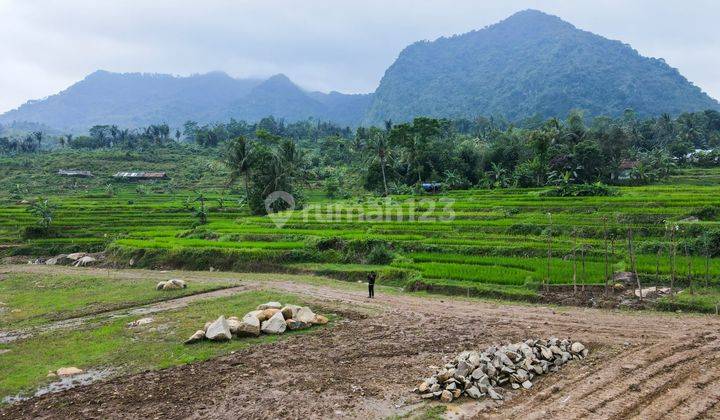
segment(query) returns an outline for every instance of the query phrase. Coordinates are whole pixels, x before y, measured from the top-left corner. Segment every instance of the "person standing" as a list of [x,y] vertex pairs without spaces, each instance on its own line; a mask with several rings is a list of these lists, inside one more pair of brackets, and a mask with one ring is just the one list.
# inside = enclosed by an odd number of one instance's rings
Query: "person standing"
[[376,272],[373,271],[368,274],[367,278],[368,282],[368,286],[369,298],[374,298],[374,289],[375,281],[377,276]]

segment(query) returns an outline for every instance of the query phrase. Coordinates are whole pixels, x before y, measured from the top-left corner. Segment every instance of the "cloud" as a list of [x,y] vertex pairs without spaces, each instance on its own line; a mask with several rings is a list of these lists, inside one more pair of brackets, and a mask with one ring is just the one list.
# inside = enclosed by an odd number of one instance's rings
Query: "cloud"
[[0,113],[33,98],[39,98],[58,92],[95,70],[157,72],[185,75],[221,69],[236,77],[262,77],[281,72],[306,88],[326,91],[369,92],[374,90],[385,70],[403,48],[414,41],[465,32],[494,23],[519,10],[535,8],[557,15],[581,28],[631,44],[642,54],[664,58],[695,83],[716,97],[720,97],[720,33],[714,30],[714,19],[720,7],[715,1],[686,1],[616,0],[594,1],[572,0],[540,1],[517,0],[495,1],[460,0],[456,1],[404,0],[393,1],[265,0],[248,1],[128,0],[76,0],[50,1],[0,0],[0,45],[4,46],[0,59]]

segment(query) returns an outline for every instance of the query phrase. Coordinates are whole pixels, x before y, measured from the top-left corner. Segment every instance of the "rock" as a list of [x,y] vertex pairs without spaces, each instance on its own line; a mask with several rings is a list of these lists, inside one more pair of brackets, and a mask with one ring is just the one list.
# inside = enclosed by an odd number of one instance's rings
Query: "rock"
[[255,310],[249,312],[243,317],[243,321],[247,321],[246,317],[247,318],[250,316],[255,317],[259,321],[261,322],[267,319],[263,317],[263,310]]
[[456,389],[451,391],[454,399],[455,399],[459,398],[462,394],[462,390],[460,389]]
[[421,393],[425,393],[429,392],[430,388],[431,385],[426,381],[423,381],[418,387],[418,392]]
[[289,304],[284,306],[281,310],[285,319],[294,319],[297,313],[301,308],[300,306],[296,305],[291,305]]
[[129,323],[126,325],[131,328],[151,323],[153,321],[153,317],[145,317]]
[[269,334],[281,334],[286,330],[287,326],[284,318],[281,312],[278,310],[272,317],[267,320],[263,322],[261,328],[262,332]]
[[452,402],[453,398],[453,394],[449,391],[446,390],[442,392],[440,396],[440,400],[444,403],[448,403]]
[[67,255],[67,258],[73,261],[76,261],[83,257],[87,255],[88,254],[81,252],[77,252],[79,253],[72,253]]
[[258,305],[257,310],[274,309],[278,309],[279,311],[282,307],[282,303],[278,302],[271,301],[264,304]]
[[166,283],[165,281],[160,281],[156,286],[156,290],[163,290]]
[[213,341],[226,341],[231,339],[232,335],[230,331],[228,323],[224,316],[222,315],[209,325],[205,334],[206,338]]
[[277,313],[280,313],[280,310],[275,308],[269,308],[263,310],[261,316],[264,320],[268,320]]
[[168,280],[168,282],[172,283],[176,286],[180,287],[181,288],[187,288],[187,283],[184,281],[180,279],[170,279],[172,280]]
[[419,396],[423,399],[430,399],[434,398],[434,394],[432,393],[426,393]]
[[585,346],[579,342],[576,342],[572,344],[570,349],[572,353],[578,353],[582,352],[585,348]]
[[97,261],[97,259],[93,257],[89,256],[83,256],[83,257],[77,260],[73,265],[77,267],[90,265],[95,262]]
[[201,330],[197,330],[193,335],[184,342],[184,344],[192,344],[200,341],[204,339],[205,337],[205,331]]
[[328,323],[330,321],[324,316],[320,315],[316,315],[315,319],[313,320],[312,324],[320,325],[324,325]]
[[206,332],[212,323],[212,321],[209,321],[204,324],[203,331]]
[[490,398],[494,400],[501,400],[503,399],[502,395],[501,395],[495,391],[493,387],[489,387],[487,393]]
[[471,367],[468,363],[464,361],[460,361],[457,366],[455,374],[455,377],[466,377],[471,371]]
[[465,393],[466,392],[470,398],[477,399],[478,399],[484,396],[477,387],[473,386],[469,387],[471,388],[466,389]]
[[54,265],[63,264],[69,260],[66,254],[60,254],[45,261],[46,266],[47,265]]
[[527,380],[522,383],[522,387],[525,389],[529,389],[534,385],[528,380]]
[[177,279],[173,279],[165,282],[164,287],[163,285],[163,290],[179,290],[187,287],[187,286],[184,281]]
[[298,311],[294,319],[302,322],[311,323],[316,319],[316,314],[308,307],[303,307],[298,310]]
[[297,321],[291,318],[285,321],[288,329],[291,330],[297,330],[309,328],[312,325],[299,321]]
[[239,320],[235,317],[231,317],[227,319],[227,322],[231,335],[236,335],[240,326],[241,322],[240,320]]
[[76,367],[64,367],[64,368],[57,369],[56,374],[61,377],[66,377],[75,375],[80,374],[84,372],[83,370]]

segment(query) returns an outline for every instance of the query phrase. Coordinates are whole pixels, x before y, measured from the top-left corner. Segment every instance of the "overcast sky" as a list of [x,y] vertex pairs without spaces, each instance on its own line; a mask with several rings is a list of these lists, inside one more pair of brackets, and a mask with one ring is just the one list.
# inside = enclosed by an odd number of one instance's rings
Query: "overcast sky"
[[182,75],[220,70],[236,77],[267,76],[281,72],[305,88],[324,91],[369,92],[374,90],[385,70],[405,46],[415,41],[466,32],[494,23],[520,10],[533,8],[557,15],[582,29],[629,43],[643,55],[661,57],[713,97],[720,98],[720,33],[717,22],[720,11],[720,2],[712,0],[535,0],[435,0],[229,0],[225,1],[145,0],[0,0],[0,113],[14,108],[28,100],[41,98],[58,92],[97,69],[122,72],[155,72]]

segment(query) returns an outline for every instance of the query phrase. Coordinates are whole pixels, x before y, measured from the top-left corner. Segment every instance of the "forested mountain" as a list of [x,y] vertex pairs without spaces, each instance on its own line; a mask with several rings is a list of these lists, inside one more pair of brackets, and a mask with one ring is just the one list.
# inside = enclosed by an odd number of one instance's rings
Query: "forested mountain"
[[344,125],[381,125],[387,120],[402,122],[421,116],[473,119],[478,116],[500,116],[512,122],[528,118],[566,117],[571,109],[582,109],[586,117],[602,115],[617,116],[630,108],[642,117],[720,108],[720,104],[691,83],[661,59],[643,57],[629,46],[579,29],[557,17],[528,9],[490,27],[460,35],[415,43],[404,49],[386,72],[374,94],[349,95],[336,92],[326,93],[305,91],[281,73],[267,79],[235,79],[221,72],[183,77],[156,74],[95,72],[60,93],[41,100],[29,102],[0,116],[0,124],[10,125],[14,122],[32,122],[65,131],[83,132],[95,124],[112,124],[130,129],[164,122],[176,129],[189,119],[204,124],[232,119],[254,121],[270,115],[289,122],[312,118]]
[[28,121],[42,124],[61,130],[83,132],[93,125],[112,123],[121,127],[133,128],[164,122],[173,127],[180,127],[187,119],[203,123],[212,123],[232,118],[252,121],[270,115],[291,121],[301,120],[312,117],[324,120],[332,120],[341,124],[356,125],[360,122],[369,103],[369,95],[345,95],[334,92],[329,94],[304,91],[280,73],[266,80],[252,79],[235,79],[221,72],[181,77],[160,74],[120,73],[97,71],[60,93],[38,101],[31,101],[14,110],[0,116],[0,123],[8,125],[16,121]]
[[580,30],[557,17],[526,9],[501,22],[483,29],[452,37],[414,43],[406,48],[386,72],[376,92],[365,122],[378,124],[384,120],[405,121],[419,115],[442,117],[473,117],[479,115],[501,115],[513,121],[538,114],[542,117],[565,116],[573,108],[583,109],[586,115],[619,115],[627,108],[634,109],[641,117],[720,108],[718,103],[688,81],[675,69],[667,65],[663,60],[643,57],[628,45]]

